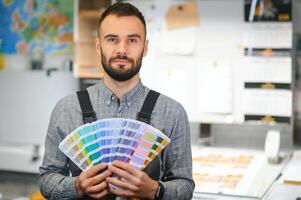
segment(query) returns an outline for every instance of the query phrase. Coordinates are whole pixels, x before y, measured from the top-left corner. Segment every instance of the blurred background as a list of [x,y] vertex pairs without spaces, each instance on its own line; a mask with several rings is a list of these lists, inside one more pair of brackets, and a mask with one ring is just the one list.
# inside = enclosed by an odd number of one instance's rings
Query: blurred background
[[194,199],[294,199],[301,196],[300,158],[301,126],[301,0],[131,0],[127,1],[93,0],[0,0],[0,191],[0,199],[41,199],[37,183],[38,168],[41,164],[44,152],[44,142],[51,112],[58,100],[69,94],[97,83],[102,79],[102,66],[95,50],[95,44],[97,21],[106,7],[115,2],[130,2],[141,10],[146,20],[149,43],[149,51],[143,62],[141,72],[142,82],[147,86],[177,100],[185,107],[190,121],[194,176],[196,184]]

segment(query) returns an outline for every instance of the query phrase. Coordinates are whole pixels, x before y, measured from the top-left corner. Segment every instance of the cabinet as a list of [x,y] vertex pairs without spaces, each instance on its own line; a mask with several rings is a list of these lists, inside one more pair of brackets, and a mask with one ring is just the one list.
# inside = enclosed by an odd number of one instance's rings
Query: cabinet
[[95,42],[97,35],[97,24],[99,17],[100,19],[101,14],[106,7],[111,4],[111,0],[101,0],[103,1],[95,0],[88,0],[90,1],[82,0],[77,0],[77,8],[78,10],[76,18],[76,22],[75,45],[75,58],[76,66],[75,75],[80,78],[102,78],[102,68],[100,58],[97,53],[95,49]]

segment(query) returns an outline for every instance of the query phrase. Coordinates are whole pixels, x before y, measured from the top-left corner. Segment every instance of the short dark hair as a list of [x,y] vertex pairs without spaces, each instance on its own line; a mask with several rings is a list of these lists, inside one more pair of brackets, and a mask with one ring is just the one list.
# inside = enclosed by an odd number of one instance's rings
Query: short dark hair
[[141,12],[140,12],[138,8],[129,3],[117,3],[110,5],[102,14],[98,21],[97,28],[97,33],[99,37],[100,35],[100,28],[101,24],[106,17],[110,15],[116,15],[117,17],[128,16],[135,16],[139,18],[139,19],[142,23],[144,27],[145,34],[146,36],[146,24],[145,19]]

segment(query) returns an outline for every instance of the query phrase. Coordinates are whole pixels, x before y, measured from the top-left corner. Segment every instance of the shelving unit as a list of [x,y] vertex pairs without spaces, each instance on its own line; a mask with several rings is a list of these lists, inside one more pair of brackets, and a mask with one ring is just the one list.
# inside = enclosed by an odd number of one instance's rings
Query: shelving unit
[[76,19],[77,29],[76,28],[77,33],[76,33],[78,37],[75,37],[76,55],[76,61],[75,76],[79,78],[102,78],[102,69],[100,61],[100,58],[95,49],[95,42],[97,35],[97,23],[103,9],[112,3],[110,0],[101,0],[103,1],[91,0],[87,1],[83,0],[78,0],[77,3],[78,10]]

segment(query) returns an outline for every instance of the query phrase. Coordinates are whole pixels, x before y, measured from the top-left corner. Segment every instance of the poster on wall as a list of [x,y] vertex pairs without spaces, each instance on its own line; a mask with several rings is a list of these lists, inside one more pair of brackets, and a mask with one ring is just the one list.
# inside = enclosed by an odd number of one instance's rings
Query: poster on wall
[[0,11],[1,15],[0,20],[0,39],[1,43],[0,52],[2,54],[24,54],[31,53],[38,50],[48,55],[50,54],[54,55],[69,54],[73,53],[73,0],[63,0],[65,1],[56,0],[0,0]]
[[285,22],[292,21],[292,0],[245,0],[244,5],[245,16],[244,17],[246,22]]

